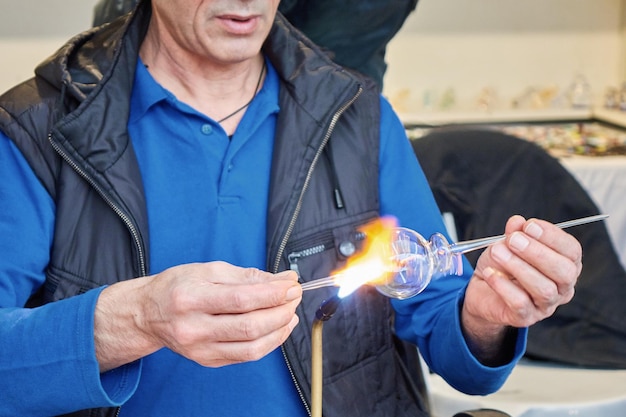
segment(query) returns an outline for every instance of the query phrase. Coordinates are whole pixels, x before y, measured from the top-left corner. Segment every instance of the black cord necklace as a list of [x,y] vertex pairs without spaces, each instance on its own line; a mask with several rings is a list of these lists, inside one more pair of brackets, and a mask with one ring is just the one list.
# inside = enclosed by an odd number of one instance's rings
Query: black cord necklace
[[262,79],[266,69],[266,65],[265,61],[264,61],[252,98],[245,104],[241,107],[236,110],[223,118],[217,121],[218,124],[223,122],[228,119],[232,117],[243,110],[249,106],[254,99],[258,91],[261,84]]

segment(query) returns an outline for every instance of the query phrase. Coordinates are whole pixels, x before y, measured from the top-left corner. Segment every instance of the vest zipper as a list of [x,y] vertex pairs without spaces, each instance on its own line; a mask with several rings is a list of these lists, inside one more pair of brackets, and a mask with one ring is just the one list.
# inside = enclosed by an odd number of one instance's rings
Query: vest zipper
[[147,275],[145,256],[137,228],[126,214],[112,201],[87,173],[72,160],[69,157],[54,141],[51,134],[49,134],[48,139],[54,149],[75,171],[91,185],[112,209],[117,214],[127,227],[132,237],[138,251],[140,266],[141,277]]
[[[304,258],[321,253],[326,250],[333,249],[336,245],[332,236],[328,236],[325,238],[316,239],[318,241],[322,240],[322,243],[303,249],[295,250],[287,255],[287,258],[289,262],[289,268],[294,271],[300,276],[300,272],[298,262]],[[358,230],[353,236],[353,241],[346,241],[345,243],[355,244],[357,242],[365,241],[366,234]],[[344,256],[349,257],[353,255],[353,253],[346,253],[341,250],[341,244],[340,247],[340,253]]]
[[325,146],[330,138],[338,119],[345,111],[349,106],[353,104],[363,91],[362,87],[359,88],[355,96],[342,106],[334,115],[324,138],[309,168],[295,209],[285,234],[279,246],[272,270],[273,273],[277,273],[280,265],[280,260],[287,244],[287,242],[293,230],[297,218],[302,208],[302,202],[303,196],[309,185],[313,171]]
[[300,277],[300,273],[298,267],[298,261],[302,258],[306,257],[323,252],[326,248],[326,244],[321,244],[316,246],[303,250],[295,252],[291,252],[287,257],[288,257],[290,269],[296,272]]
[[[127,227],[132,237],[138,251],[140,266],[141,277],[147,275],[145,256],[139,235],[137,229],[131,220],[104,192],[87,173],[72,160],[69,157],[54,141],[51,134],[49,134],[48,139],[54,149],[75,171],[91,185],[120,218]],[[115,409],[115,417],[119,417],[121,410],[121,406]]]
[[[323,140],[320,145],[308,171],[295,209],[290,221],[286,232],[279,246],[272,270],[273,273],[277,273],[280,265],[280,260],[285,250],[287,243],[295,226],[296,220],[302,208],[302,202],[304,194],[308,187],[312,176],[313,171],[325,146],[329,140],[331,135],[340,116],[345,112],[347,108],[351,106],[362,93],[363,89],[360,85],[358,90],[354,96],[340,108],[337,111],[333,116]],[[312,414],[310,407],[305,398],[301,388],[296,378],[291,364],[287,356],[284,345],[281,345],[282,354],[293,382],[300,398],[309,416]]]

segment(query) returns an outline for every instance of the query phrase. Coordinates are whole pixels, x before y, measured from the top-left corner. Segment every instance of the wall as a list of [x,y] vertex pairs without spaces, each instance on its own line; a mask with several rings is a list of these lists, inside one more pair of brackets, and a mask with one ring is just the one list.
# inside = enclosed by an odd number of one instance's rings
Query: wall
[[456,95],[457,108],[466,109],[474,108],[483,88],[493,88],[499,107],[509,107],[511,100],[529,87],[555,87],[561,91],[567,88],[577,73],[582,73],[590,81],[595,101],[601,101],[607,86],[619,85],[624,79],[624,0],[420,0],[416,10],[389,46],[387,58],[389,67],[385,79],[385,94],[403,111],[425,111],[424,102],[438,105],[445,90],[452,89]]
[[[458,107],[471,108],[484,87],[490,87],[496,91],[500,106],[505,106],[529,86],[554,86],[564,90],[578,71],[589,79],[597,100],[601,99],[607,85],[619,85],[624,80],[626,55],[624,45],[624,0],[420,0],[416,9],[398,35],[390,44],[387,57],[389,68],[385,80],[385,94],[406,111],[422,111],[425,92],[430,94],[430,101],[435,107],[445,90],[454,89]],[[57,49],[70,36],[90,26],[95,0],[0,0],[0,92],[30,76],[35,65]]]
[[61,46],[68,38],[90,26],[94,7],[98,0],[0,0],[0,93],[18,82],[30,77],[35,66]]

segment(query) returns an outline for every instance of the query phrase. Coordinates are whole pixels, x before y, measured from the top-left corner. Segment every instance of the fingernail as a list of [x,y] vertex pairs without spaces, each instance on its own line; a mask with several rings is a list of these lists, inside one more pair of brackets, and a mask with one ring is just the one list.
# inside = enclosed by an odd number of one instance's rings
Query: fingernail
[[510,241],[511,246],[516,249],[520,251],[522,251],[526,249],[530,242],[529,241],[525,236],[518,232],[516,232],[512,234]]
[[287,301],[291,301],[301,296],[302,290],[300,285],[296,285],[289,288],[286,294],[286,297]]
[[292,330],[298,325],[299,321],[299,317],[296,315],[294,315],[294,316],[290,322],[288,326],[290,329],[291,330]]
[[508,261],[511,257],[512,255],[510,251],[502,244],[496,244],[491,247],[491,254],[497,259],[504,262]]
[[[295,271],[290,270],[287,270],[280,272],[276,274],[276,277],[280,277],[281,279],[290,277],[294,272]],[[295,274],[294,277],[295,279]]]
[[489,278],[491,276],[495,273],[495,271],[494,269],[490,267],[485,267],[487,268],[484,268],[482,273],[485,278]]
[[524,231],[529,235],[536,239],[540,238],[543,232],[543,230],[537,223],[533,222],[530,222],[526,227]]

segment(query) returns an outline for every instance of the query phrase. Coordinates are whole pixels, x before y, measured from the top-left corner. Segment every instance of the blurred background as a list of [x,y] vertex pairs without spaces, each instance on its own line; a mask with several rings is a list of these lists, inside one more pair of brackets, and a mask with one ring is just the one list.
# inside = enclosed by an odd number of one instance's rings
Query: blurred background
[[538,96],[535,103],[523,101],[524,95],[533,92],[551,102],[542,103],[546,107],[559,105],[554,100],[567,91],[578,76],[582,76],[588,82],[594,104],[603,104],[607,88],[620,88],[626,74],[625,2],[620,0],[420,0],[415,11],[389,46],[387,56],[389,65],[385,80],[385,92],[397,105],[401,112],[412,113],[423,110],[440,110],[444,109],[471,110],[481,106],[494,110],[512,108],[514,99],[518,101],[518,107],[540,107]]
[[[491,110],[510,108],[516,99],[518,107],[556,106],[559,93],[564,94],[578,76],[582,76],[589,86],[595,104],[603,103],[608,88],[620,89],[626,74],[626,9],[624,0],[420,0],[417,7],[388,47],[384,94],[389,97],[400,112],[415,119],[417,112],[447,110],[467,111],[487,107]],[[30,76],[33,67],[62,44],[68,38],[91,25],[96,0],[0,0],[0,54],[5,64],[0,66],[0,91]]]
[[18,1],[0,0],[0,74],[0,91],[4,91],[18,82],[30,77],[36,64],[40,62],[55,51],[70,37],[90,27],[96,0],[22,0]]

